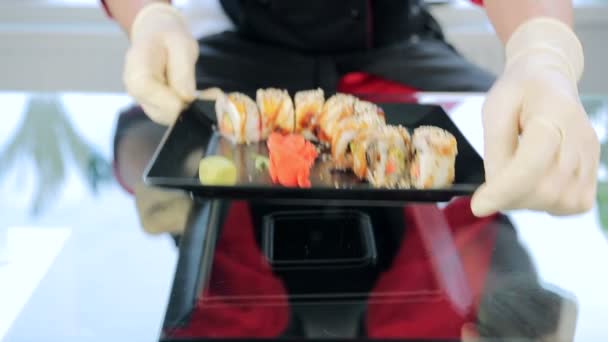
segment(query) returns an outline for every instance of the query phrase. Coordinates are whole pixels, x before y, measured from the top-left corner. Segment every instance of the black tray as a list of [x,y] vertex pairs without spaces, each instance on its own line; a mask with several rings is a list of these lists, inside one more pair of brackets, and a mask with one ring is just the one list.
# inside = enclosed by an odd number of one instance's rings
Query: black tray
[[[321,203],[325,205],[338,204],[374,203],[379,204],[410,202],[438,202],[447,201],[456,196],[471,195],[484,180],[483,161],[440,106],[409,104],[380,104],[386,113],[387,124],[400,124],[411,129],[424,125],[432,125],[440,127],[452,133],[456,138],[459,151],[455,167],[455,184],[449,188],[428,190],[406,189],[379,189],[358,181],[351,173],[329,173],[323,163],[318,162],[311,171],[312,187],[308,189],[288,188],[272,184],[266,170],[262,172],[255,169],[255,161],[254,154],[267,154],[265,143],[235,146],[214,131],[215,119],[214,104],[210,102],[198,101],[180,115],[176,122],[166,133],[148,167],[144,177],[146,184],[189,191],[195,196],[205,198],[246,199],[257,199]],[[203,155],[221,154],[235,161],[238,172],[238,180],[235,186],[202,186],[198,179],[198,164]]]

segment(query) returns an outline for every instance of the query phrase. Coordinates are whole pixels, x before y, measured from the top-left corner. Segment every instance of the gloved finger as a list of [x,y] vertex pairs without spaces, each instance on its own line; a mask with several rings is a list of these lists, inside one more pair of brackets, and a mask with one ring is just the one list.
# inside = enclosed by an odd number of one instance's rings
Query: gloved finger
[[600,153],[600,145],[596,134],[591,125],[585,125],[576,129],[579,134],[580,147],[577,150],[579,160],[579,164],[575,172],[575,179],[571,186],[565,187],[562,201],[559,212],[551,213],[558,215],[568,215],[582,213],[588,211],[595,205],[596,197],[598,172]]
[[164,37],[167,50],[167,74],[169,85],[180,98],[185,102],[191,102],[195,99],[196,93],[195,68],[199,52],[198,45],[195,40],[180,33],[173,34],[169,33]]
[[564,188],[562,189],[559,202],[553,207],[546,211],[553,216],[567,216],[577,214],[587,210],[583,208],[581,199],[582,197],[582,191],[586,191],[586,186],[584,189],[582,184],[578,182],[574,181],[560,188]]
[[155,122],[165,125],[171,124],[175,119],[184,106],[183,102],[167,85],[164,76],[164,62],[151,55],[152,44],[141,44],[130,49],[127,54],[125,66],[124,81],[127,91],[141,105],[148,116]]
[[161,125],[165,126],[169,126],[173,124],[185,106],[186,105],[182,103],[179,107],[173,108],[165,107],[163,108],[153,105],[140,102],[143,110],[146,114],[149,117],[155,122]]
[[167,86],[157,83],[150,83],[147,87],[145,94],[139,95],[134,95],[134,98],[141,104],[144,111],[153,121],[162,125],[171,125],[186,105]]
[[[579,201],[579,207],[582,212],[588,211],[595,205],[597,197],[597,186],[599,163],[599,143],[594,147],[590,147],[591,150],[583,153],[583,161],[584,166],[581,167],[580,174],[582,186]],[[597,137],[594,135],[595,140],[597,141]]]
[[200,100],[211,101],[216,101],[219,97],[223,95],[224,93],[220,88],[216,87],[211,87],[213,88],[207,88],[199,91],[197,96]]
[[581,160],[579,152],[579,144],[566,142],[562,144],[561,150],[554,165],[533,192],[529,196],[524,198],[518,205],[519,207],[526,208],[533,210],[546,211],[554,215],[567,215],[576,211],[579,205],[579,194],[581,183],[578,174],[581,164]]
[[553,164],[561,142],[562,136],[558,128],[544,120],[532,119],[527,124],[520,139],[514,158],[497,175],[494,179],[483,184],[475,193],[472,200],[472,211],[477,216],[487,216],[504,209],[513,207],[511,205],[535,188],[545,174],[546,170]]
[[499,80],[487,95],[483,108],[484,146],[484,161],[486,181],[494,180],[496,174],[505,167],[515,152],[519,136],[519,125],[517,118],[518,116],[513,114],[520,109],[522,97],[521,89],[515,87],[513,83],[506,80]]
[[597,200],[597,181],[594,182],[584,187],[584,191],[579,201],[579,213],[590,211],[595,205]]

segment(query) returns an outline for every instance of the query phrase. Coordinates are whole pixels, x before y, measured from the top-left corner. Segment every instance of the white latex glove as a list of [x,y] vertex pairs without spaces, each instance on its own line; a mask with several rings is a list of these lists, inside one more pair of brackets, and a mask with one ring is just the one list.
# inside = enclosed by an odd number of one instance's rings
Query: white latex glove
[[545,211],[555,215],[566,215],[584,212],[592,208],[595,200],[599,153],[599,142],[580,101],[577,85],[583,71],[584,58],[582,46],[574,33],[568,26],[557,20],[546,18],[537,18],[524,23],[513,34],[506,46],[507,64],[504,72],[488,95],[483,111],[486,183],[480,187],[473,197],[472,209],[476,216],[485,216],[500,210],[525,209]]
[[135,185],[134,191],[138,216],[143,229],[147,232],[153,234],[167,233],[182,234],[186,227],[189,215],[193,205],[193,200],[185,192],[166,190],[147,186],[141,182]]
[[131,28],[131,46],[127,54],[124,72],[124,80],[128,93],[135,98],[149,117],[159,124],[168,125],[172,124],[178,115],[195,97],[195,66],[199,52],[197,42],[192,36],[184,18],[177,9],[166,3],[153,3],[143,8],[136,17]]

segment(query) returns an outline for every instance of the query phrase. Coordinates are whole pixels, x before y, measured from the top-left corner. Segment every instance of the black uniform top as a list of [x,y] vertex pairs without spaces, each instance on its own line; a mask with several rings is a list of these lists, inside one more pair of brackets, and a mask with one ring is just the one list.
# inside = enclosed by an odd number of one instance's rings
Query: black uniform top
[[348,51],[387,46],[405,39],[412,34],[431,30],[438,34],[438,28],[421,5],[420,0],[220,0],[224,9],[236,26],[239,32],[251,39],[280,45],[303,51],[326,52]]

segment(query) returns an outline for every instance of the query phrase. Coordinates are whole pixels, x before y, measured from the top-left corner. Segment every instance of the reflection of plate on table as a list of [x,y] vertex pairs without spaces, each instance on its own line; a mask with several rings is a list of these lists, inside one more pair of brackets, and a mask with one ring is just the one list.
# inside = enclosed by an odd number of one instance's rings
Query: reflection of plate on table
[[[437,126],[446,130],[455,136],[459,150],[455,166],[455,181],[452,186],[444,189],[392,189],[376,188],[367,183],[361,182],[352,173],[342,172],[335,172],[322,161],[317,161],[311,172],[311,189],[288,188],[273,184],[267,172],[256,169],[255,160],[257,155],[268,155],[265,142],[246,145],[234,145],[214,131],[215,119],[215,111],[213,102],[198,101],[180,115],[176,122],[167,132],[156,152],[145,175],[145,182],[150,185],[191,191],[195,196],[211,198],[289,200],[323,202],[336,201],[340,203],[371,202],[437,202],[446,201],[456,196],[472,194],[484,180],[483,161],[443,110],[437,106],[410,104],[380,104],[386,114],[387,124],[401,125],[410,129],[425,125]],[[201,159],[206,155],[222,155],[232,160],[236,166],[238,175],[236,184],[231,186],[207,186],[200,183],[198,177],[198,164],[192,161]]]

